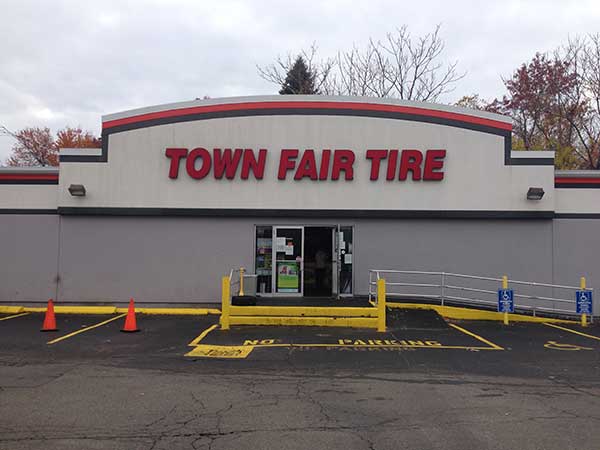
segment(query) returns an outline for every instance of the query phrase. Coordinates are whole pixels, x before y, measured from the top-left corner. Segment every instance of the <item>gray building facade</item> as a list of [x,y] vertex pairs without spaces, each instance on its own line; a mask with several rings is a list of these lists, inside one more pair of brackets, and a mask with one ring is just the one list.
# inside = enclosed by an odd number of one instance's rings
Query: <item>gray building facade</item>
[[[206,100],[144,108],[103,117],[102,149],[61,149],[59,169],[1,169],[0,174],[0,229],[4,256],[0,272],[0,303],[40,302],[52,298],[64,303],[123,302],[132,297],[147,303],[218,303],[220,277],[238,266],[258,274],[257,291],[264,296],[337,296],[368,295],[369,268],[438,271],[497,277],[507,273],[512,278],[546,283],[575,285],[585,275],[591,288],[600,281],[600,189],[600,177],[591,172],[555,172],[552,152],[513,152],[510,147],[511,123],[507,117],[447,106],[376,99],[338,97],[282,96]],[[531,187],[544,190],[542,199],[527,198]]]

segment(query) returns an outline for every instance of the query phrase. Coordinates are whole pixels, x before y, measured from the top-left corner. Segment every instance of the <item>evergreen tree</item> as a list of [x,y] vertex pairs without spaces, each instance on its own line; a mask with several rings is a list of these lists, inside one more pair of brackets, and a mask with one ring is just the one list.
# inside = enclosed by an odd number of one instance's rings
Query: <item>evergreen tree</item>
[[286,77],[279,94],[283,95],[296,94],[304,94],[306,95],[319,94],[318,90],[315,86],[315,73],[312,73],[307,66],[302,56],[298,56],[292,66],[288,71]]

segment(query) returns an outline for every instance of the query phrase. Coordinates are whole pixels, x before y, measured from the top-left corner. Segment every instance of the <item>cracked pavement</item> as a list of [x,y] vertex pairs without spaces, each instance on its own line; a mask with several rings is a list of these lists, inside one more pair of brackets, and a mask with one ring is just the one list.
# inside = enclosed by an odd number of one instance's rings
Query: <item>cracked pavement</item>
[[[593,351],[561,352],[544,349],[543,344],[548,338],[567,342],[571,337],[557,330],[519,326],[504,330],[495,324],[467,324],[463,325],[510,349],[502,352],[476,352],[461,350],[412,350],[389,352],[342,352],[323,349],[256,349],[248,359],[231,361],[183,358],[187,343],[216,319],[212,318],[140,318],[141,333],[133,335],[118,334],[118,323],[79,335],[51,348],[44,346],[48,335],[40,336],[35,318],[6,321],[0,327],[0,449],[121,449],[125,450],[196,449],[395,449],[491,449],[598,450],[600,443],[600,342],[584,341]],[[72,318],[61,327],[77,327],[92,318]],[[573,337],[572,343],[583,343],[583,338]]]

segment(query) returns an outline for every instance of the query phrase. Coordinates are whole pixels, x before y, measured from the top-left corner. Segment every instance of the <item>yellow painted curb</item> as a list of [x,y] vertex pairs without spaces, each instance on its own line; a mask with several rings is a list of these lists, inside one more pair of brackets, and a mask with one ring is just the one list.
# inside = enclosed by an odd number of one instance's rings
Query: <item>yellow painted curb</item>
[[308,326],[331,327],[345,327],[368,328],[377,328],[377,318],[355,317],[300,317],[284,316],[280,317],[274,316],[229,316],[230,325],[247,325],[270,326],[276,325],[283,326]]
[[[135,308],[136,313],[151,315],[217,315],[221,314],[221,311],[217,309],[205,308]],[[129,308],[116,308],[116,313],[126,313]]]
[[377,309],[372,307],[313,307],[291,306],[230,306],[230,316],[279,316],[284,317],[288,316],[293,317],[377,317]]
[[[96,315],[115,314],[117,308],[113,306],[58,306],[54,305],[54,310],[56,314],[91,314]],[[45,306],[43,307],[25,307],[23,311],[30,312],[43,312],[47,311]]]
[[25,309],[21,306],[0,306],[0,314],[17,314],[23,312],[25,312]]
[[[218,315],[222,313],[219,309],[209,308],[151,308],[136,308],[136,313],[151,315]],[[106,315],[127,312],[127,308],[118,308],[114,306],[56,306],[55,304],[54,309],[56,314],[81,314]],[[0,306],[0,314],[17,314],[22,312],[39,313],[44,313],[46,310],[46,306],[40,307],[6,306]]]
[[[434,310],[443,317],[451,319],[474,320],[482,320],[503,321],[504,317],[504,313],[460,307],[428,304],[398,303],[388,302],[387,306],[391,308],[408,309],[413,309]],[[573,320],[536,317],[519,314],[509,314],[509,321],[516,322],[545,323],[578,323]]]

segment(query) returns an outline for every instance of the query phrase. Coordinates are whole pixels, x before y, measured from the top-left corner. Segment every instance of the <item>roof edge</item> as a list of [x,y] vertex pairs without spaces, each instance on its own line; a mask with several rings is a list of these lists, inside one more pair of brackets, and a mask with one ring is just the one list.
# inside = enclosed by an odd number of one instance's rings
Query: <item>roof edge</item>
[[562,178],[600,178],[600,170],[556,170],[555,173],[555,178],[559,179]]
[[39,175],[42,174],[59,174],[59,167],[57,166],[46,167],[0,167],[0,174],[20,175],[33,174]]
[[197,107],[223,105],[242,103],[279,102],[324,102],[357,103],[409,107],[454,113],[501,122],[512,125],[512,121],[510,117],[494,113],[444,104],[371,97],[351,96],[294,95],[270,95],[268,96],[246,96],[196,100],[155,105],[108,114],[102,116],[102,123],[153,113]]

